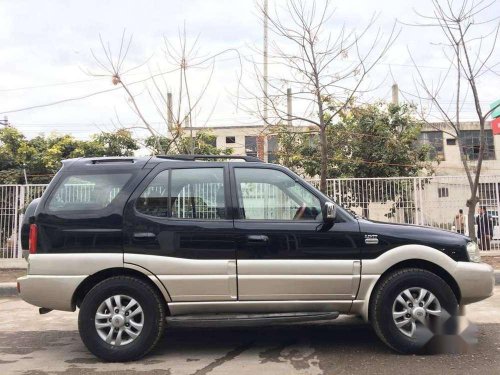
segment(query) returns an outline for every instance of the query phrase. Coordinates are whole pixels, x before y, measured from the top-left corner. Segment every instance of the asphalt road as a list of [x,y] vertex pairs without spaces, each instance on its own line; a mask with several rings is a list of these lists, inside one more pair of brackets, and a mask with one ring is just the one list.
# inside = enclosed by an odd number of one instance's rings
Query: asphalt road
[[16,298],[0,298],[0,374],[28,374],[32,375],[53,374],[164,374],[172,375],[191,374],[195,375],[210,374],[264,375],[297,374],[431,374],[500,374],[500,287],[496,286],[494,297],[466,308],[468,319],[477,323],[478,333],[478,344],[471,347],[468,353],[415,356],[396,355],[380,342],[370,327],[356,318],[341,318],[333,322],[269,327],[238,328],[168,329],[158,347],[141,361],[123,364],[102,363],[90,354],[83,345],[77,332],[76,313],[53,312],[40,316],[35,308]]

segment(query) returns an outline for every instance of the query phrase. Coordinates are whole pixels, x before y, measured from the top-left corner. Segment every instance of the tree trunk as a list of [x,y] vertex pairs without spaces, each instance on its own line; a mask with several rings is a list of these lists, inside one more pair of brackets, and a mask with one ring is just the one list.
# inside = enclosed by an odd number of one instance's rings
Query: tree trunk
[[320,143],[321,155],[320,178],[320,191],[327,195],[327,180],[326,182],[327,174],[327,140],[326,129],[324,125],[320,127]]
[[475,214],[476,208],[478,201],[474,193],[473,198],[472,198],[467,201],[468,212],[467,216],[468,220],[467,226],[468,226],[469,237],[474,241],[478,241],[477,240],[475,229]]

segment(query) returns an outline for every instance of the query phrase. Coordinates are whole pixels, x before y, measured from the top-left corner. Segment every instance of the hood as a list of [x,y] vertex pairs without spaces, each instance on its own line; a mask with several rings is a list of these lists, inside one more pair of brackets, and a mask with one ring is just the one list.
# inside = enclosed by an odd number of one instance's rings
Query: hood
[[378,239],[378,244],[374,245],[366,245],[364,255],[368,258],[373,258],[378,256],[384,252],[398,246],[410,244],[415,244],[428,246],[443,252],[458,261],[468,261],[466,246],[470,238],[458,233],[440,229],[415,225],[401,224],[396,224],[372,221],[364,219],[359,219],[360,230],[365,236],[376,236]]

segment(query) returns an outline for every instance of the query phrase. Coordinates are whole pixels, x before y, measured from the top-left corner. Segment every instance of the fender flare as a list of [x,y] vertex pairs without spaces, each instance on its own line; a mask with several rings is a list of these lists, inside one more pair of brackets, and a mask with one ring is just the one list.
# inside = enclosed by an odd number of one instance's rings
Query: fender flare
[[442,269],[449,274],[456,284],[458,285],[455,275],[457,269],[458,263],[442,252],[434,248],[423,245],[410,245],[399,246],[387,251],[378,257],[373,259],[362,259],[360,286],[356,298],[353,302],[351,313],[358,314],[366,321],[369,321],[368,313],[372,293],[380,278],[389,270],[401,263],[409,261],[422,262],[427,262]]

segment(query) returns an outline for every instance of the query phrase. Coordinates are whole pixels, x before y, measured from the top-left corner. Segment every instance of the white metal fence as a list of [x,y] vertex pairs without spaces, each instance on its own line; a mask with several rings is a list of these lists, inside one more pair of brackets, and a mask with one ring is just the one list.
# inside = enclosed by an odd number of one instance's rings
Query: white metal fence
[[[360,215],[373,220],[429,226],[468,233],[466,200],[470,195],[468,182],[464,176],[440,176],[427,178],[420,177],[410,178],[362,178],[328,179],[327,184],[327,194],[337,202]],[[25,207],[34,199],[41,196],[47,185],[0,185],[0,258],[16,258],[21,256],[20,235],[20,225]],[[479,224],[475,227],[483,249],[500,249],[500,230],[499,223],[500,201],[500,176],[482,176],[479,188],[480,207],[485,205],[489,221],[475,218]],[[65,199],[80,199],[88,193],[89,186],[74,186],[65,191]],[[205,202],[215,202],[216,189],[201,189],[198,195],[208,195],[203,197]],[[319,180],[310,180],[314,185],[319,186]],[[463,210],[463,217],[459,216],[459,209]],[[490,233],[488,238],[484,233]]]

